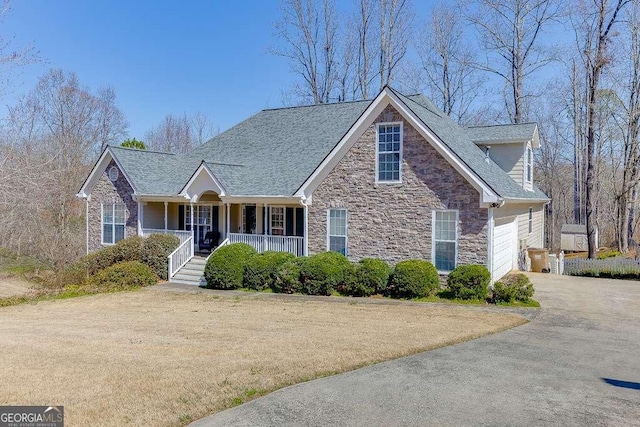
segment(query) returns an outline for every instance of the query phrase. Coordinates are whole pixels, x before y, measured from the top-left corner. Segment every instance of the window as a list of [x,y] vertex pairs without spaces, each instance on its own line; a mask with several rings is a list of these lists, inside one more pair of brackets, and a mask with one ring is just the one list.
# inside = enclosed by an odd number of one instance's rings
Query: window
[[529,208],[528,223],[528,233],[531,234],[533,230],[533,208]]
[[113,166],[109,169],[108,174],[108,175],[110,179],[112,182],[116,182],[118,180],[119,174],[118,168],[114,166]]
[[270,207],[271,225],[271,235],[284,235],[285,223],[285,207]]
[[532,176],[533,156],[531,147],[527,147],[526,156],[526,178],[528,183],[532,182]]
[[433,253],[434,263],[438,271],[451,271],[456,267],[457,257],[457,211],[451,210],[447,211],[434,211],[434,224]]
[[113,244],[125,238],[125,204],[102,204],[102,244]]
[[327,249],[330,251],[334,251],[342,254],[346,256],[347,254],[347,209],[329,209],[328,214],[328,234]]
[[401,123],[393,123],[391,124],[379,124],[377,128],[378,132],[377,135],[377,182],[401,182],[402,144],[402,127]]

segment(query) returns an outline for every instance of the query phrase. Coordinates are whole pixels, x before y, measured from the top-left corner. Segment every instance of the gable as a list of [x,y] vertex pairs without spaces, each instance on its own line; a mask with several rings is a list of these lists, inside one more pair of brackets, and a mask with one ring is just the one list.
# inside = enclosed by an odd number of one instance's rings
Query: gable
[[118,174],[122,175],[135,194],[135,190],[136,190],[131,180],[127,175],[126,171],[113,155],[109,146],[103,152],[82,185],[77,195],[79,197],[86,198],[91,194],[94,188],[103,177],[108,168],[115,166],[118,170]]

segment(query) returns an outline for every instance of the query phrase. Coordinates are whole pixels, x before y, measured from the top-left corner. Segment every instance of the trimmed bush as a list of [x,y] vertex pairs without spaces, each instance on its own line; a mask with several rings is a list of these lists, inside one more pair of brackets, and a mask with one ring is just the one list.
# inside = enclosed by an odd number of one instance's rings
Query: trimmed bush
[[244,243],[235,243],[218,248],[210,257],[205,268],[204,273],[208,288],[219,289],[236,289],[242,287],[244,268],[252,257],[256,254],[255,249],[249,245]]
[[439,276],[436,268],[431,262],[423,260],[406,260],[397,263],[391,276],[387,292],[390,296],[398,298],[408,298],[425,297],[434,293],[439,287]]
[[138,261],[129,261],[115,264],[100,271],[88,279],[87,283],[93,290],[103,292],[125,290],[154,285],[158,282],[158,277],[150,267]]
[[134,236],[121,240],[111,247],[113,252],[113,261],[116,263],[127,261],[142,261],[145,239],[139,236]]
[[324,252],[313,255],[304,261],[301,266],[301,275],[302,291],[307,294],[312,295],[329,295],[338,288],[343,287],[352,272],[353,266],[344,255],[336,252]]
[[266,251],[266,252],[250,257],[243,270],[243,287],[260,291],[273,287],[273,283],[282,265],[296,257],[293,254],[286,252]]
[[382,293],[386,290],[391,272],[390,266],[383,260],[372,258],[363,258],[355,265],[353,273],[347,282],[345,288],[344,293],[351,296],[355,296],[364,297]]
[[498,303],[511,303],[515,301],[528,302],[533,297],[534,289],[532,284],[527,276],[521,273],[518,274],[510,275],[503,279],[503,281],[496,282],[493,286],[493,302]]
[[144,239],[144,243],[142,248],[141,261],[152,269],[157,276],[164,280],[167,280],[168,266],[168,256],[180,245],[180,241],[178,237],[172,234],[151,234],[148,238]]
[[473,299],[486,300],[488,293],[488,289],[490,281],[490,274],[487,268],[482,265],[472,264],[474,265],[460,265],[450,272],[447,279],[447,285],[453,298],[468,300]]
[[272,283],[272,290],[277,293],[285,293],[290,294],[302,292],[301,273],[302,267],[308,258],[306,257],[299,257],[286,262],[281,265]]

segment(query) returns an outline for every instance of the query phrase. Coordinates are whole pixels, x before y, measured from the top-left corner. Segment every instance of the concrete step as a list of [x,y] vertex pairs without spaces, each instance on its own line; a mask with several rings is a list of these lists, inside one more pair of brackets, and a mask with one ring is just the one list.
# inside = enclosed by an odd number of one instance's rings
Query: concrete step
[[189,262],[189,264],[200,265],[204,266],[205,264],[206,266],[206,260],[203,258],[197,258],[193,257]]
[[184,268],[182,268],[175,274],[181,274],[189,276],[198,277],[202,277],[204,273],[203,271]]
[[177,279],[175,275],[170,281],[170,283],[184,284],[185,285],[198,286],[202,285],[202,286],[206,285],[206,281],[202,280],[201,282],[189,280]]
[[205,283],[204,277],[200,275],[193,275],[183,274],[182,272],[178,272],[180,273],[175,274],[173,278],[171,278],[170,282],[175,282],[177,283],[186,282],[190,284],[200,285],[201,283]]

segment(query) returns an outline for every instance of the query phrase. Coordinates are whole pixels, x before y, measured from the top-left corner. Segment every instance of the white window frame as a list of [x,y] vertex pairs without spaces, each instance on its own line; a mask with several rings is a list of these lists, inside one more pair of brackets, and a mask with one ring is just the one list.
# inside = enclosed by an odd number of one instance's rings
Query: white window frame
[[[432,257],[431,257],[433,265],[437,268],[436,261],[436,241],[442,242],[455,242],[455,251],[454,268],[457,267],[459,254],[458,250],[459,244],[459,210],[451,209],[437,209],[439,210],[432,210]],[[438,239],[436,240],[436,218],[437,212],[447,213],[454,212],[455,214],[455,241]],[[452,270],[438,270],[438,272],[442,274],[450,272]]]
[[[277,236],[286,236],[286,206],[269,206],[269,234]],[[274,210],[279,210],[280,208],[282,211],[282,227],[274,227],[273,222],[274,216]],[[282,229],[282,234],[274,234],[273,232],[274,228],[277,229]]]
[[[330,251],[330,237],[340,237],[345,239],[345,256],[348,256],[348,218],[349,216],[348,209],[344,208],[328,208],[327,211],[327,220],[326,243],[327,251]],[[344,235],[331,235],[331,211],[345,211],[345,228]]]
[[[403,122],[385,122],[376,124],[375,145],[375,182],[381,184],[393,184],[402,183],[402,176],[403,154],[403,141],[404,137],[403,126]],[[381,126],[399,126],[400,128],[399,160],[399,176],[398,180],[379,180],[379,157],[380,153],[379,148],[379,130]],[[396,151],[389,152],[386,151],[382,153],[387,153],[392,154]]]
[[533,208],[531,207],[529,207],[528,214],[528,233],[529,235],[532,234],[533,230]]
[[530,145],[527,145],[525,152],[525,182],[530,183],[532,183],[533,179],[533,153],[532,149]]
[[[125,203],[112,203],[101,203],[101,244],[108,246],[116,244],[115,237],[115,225],[123,225],[123,240],[127,238],[126,223],[127,210]],[[113,221],[111,224],[113,241],[111,242],[105,242],[104,237],[104,217],[105,207],[111,210]],[[123,219],[124,223],[115,223],[115,206],[117,205],[123,206],[123,212],[124,210]]]

